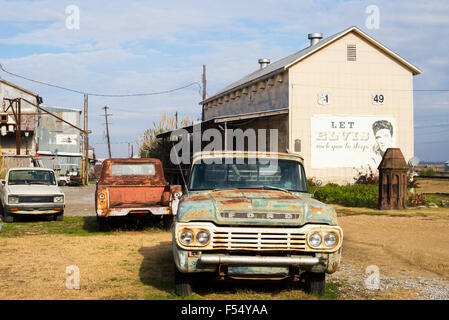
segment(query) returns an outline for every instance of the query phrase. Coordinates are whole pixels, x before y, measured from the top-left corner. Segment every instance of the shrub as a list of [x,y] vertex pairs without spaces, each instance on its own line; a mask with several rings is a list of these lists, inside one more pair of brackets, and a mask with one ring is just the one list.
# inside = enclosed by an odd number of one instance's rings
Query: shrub
[[373,171],[370,166],[369,168],[368,166],[368,170],[364,172],[359,170],[358,169],[357,174],[355,178],[354,176],[355,184],[374,185],[378,185],[379,183],[379,176],[373,172]]
[[407,200],[407,205],[413,207],[424,205],[428,204],[427,203],[427,201],[424,195],[425,194],[419,193],[411,193],[413,194],[409,194]]
[[339,204],[344,206],[378,208],[378,185],[368,184],[345,185],[345,186],[330,183],[321,187],[316,190],[314,196],[317,200],[329,203]]
[[435,176],[436,174],[435,170],[432,168],[428,168],[420,172],[420,176]]

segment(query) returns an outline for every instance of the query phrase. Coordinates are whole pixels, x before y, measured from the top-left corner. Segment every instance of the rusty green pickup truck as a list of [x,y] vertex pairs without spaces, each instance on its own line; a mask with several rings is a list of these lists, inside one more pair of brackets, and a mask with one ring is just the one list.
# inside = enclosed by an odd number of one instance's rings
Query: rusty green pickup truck
[[325,274],[335,272],[340,262],[343,237],[343,229],[337,225],[337,214],[333,208],[312,198],[308,191],[302,157],[296,154],[284,153],[263,153],[239,151],[214,151],[194,154],[188,192],[180,200],[175,222],[172,228],[173,250],[175,265],[175,290],[178,295],[187,296],[192,294],[192,283],[199,281],[204,273],[212,273],[220,280],[243,279],[254,279],[279,280],[288,278],[306,288],[309,293],[323,295],[325,290]]

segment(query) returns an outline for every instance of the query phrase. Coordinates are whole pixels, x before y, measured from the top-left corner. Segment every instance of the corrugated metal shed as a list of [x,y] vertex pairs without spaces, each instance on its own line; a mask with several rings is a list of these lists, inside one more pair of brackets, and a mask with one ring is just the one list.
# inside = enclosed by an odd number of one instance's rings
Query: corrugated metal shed
[[[65,174],[69,171],[75,170],[76,171],[80,169],[80,164],[82,155],[81,146],[81,133],[77,130],[48,114],[43,113],[39,115],[37,128],[38,144],[38,148],[37,152],[41,156],[40,159],[45,167],[51,168],[60,172],[60,174]],[[44,109],[73,124],[79,127],[80,123],[81,110],[66,108],[45,106],[41,105]]]

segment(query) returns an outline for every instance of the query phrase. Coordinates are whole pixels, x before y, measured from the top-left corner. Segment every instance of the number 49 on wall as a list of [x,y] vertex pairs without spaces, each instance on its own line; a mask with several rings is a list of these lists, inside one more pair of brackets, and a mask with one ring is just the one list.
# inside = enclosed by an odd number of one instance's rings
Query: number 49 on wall
[[380,93],[372,93],[371,96],[372,104],[377,105],[381,105],[385,103],[385,98],[384,94]]

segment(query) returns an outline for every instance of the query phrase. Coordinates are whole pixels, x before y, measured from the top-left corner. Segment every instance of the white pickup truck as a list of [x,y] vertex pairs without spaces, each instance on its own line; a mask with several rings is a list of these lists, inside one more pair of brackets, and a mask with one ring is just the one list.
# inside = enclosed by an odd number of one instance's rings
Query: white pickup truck
[[0,210],[3,215],[4,222],[13,222],[16,215],[52,215],[56,221],[62,221],[65,207],[65,199],[64,194],[57,185],[54,171],[50,169],[33,167],[31,168],[13,168],[9,169],[6,175],[5,180],[1,180],[0,196],[1,202]]

